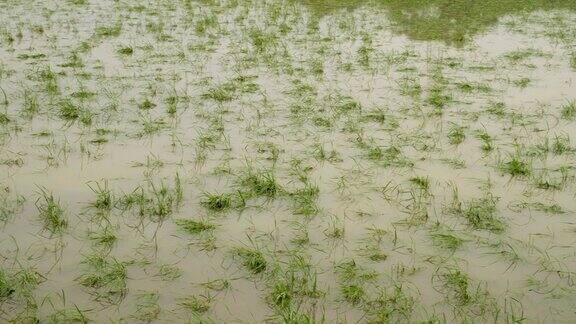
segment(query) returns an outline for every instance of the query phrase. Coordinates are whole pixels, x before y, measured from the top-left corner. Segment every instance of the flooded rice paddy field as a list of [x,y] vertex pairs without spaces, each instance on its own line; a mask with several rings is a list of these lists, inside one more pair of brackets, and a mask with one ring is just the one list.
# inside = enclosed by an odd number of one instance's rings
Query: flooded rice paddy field
[[122,322],[277,322],[281,323],[390,322],[576,322],[576,222],[575,217],[576,89],[576,4],[572,1],[364,1],[219,1],[3,0],[0,9],[0,322],[31,323]]

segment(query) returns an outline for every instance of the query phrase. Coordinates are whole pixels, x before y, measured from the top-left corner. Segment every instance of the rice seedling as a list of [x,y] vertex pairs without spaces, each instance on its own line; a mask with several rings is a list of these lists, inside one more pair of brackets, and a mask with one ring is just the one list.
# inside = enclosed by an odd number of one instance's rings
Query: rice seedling
[[456,85],[459,90],[465,93],[481,92],[486,93],[490,92],[492,90],[489,85],[483,84],[479,84],[467,82],[460,82],[456,84]]
[[364,297],[365,293],[364,289],[360,286],[355,284],[350,284],[346,285],[343,285],[340,287],[340,291],[344,299],[348,302],[354,305],[356,305],[360,303]]
[[117,37],[121,34],[122,28],[122,23],[119,21],[112,25],[104,26],[100,26],[95,29],[95,35],[102,38],[109,37]]
[[442,115],[442,108],[446,107],[450,102],[453,98],[451,96],[445,93],[445,88],[441,85],[436,85],[431,88],[427,99],[427,103],[431,105],[435,109],[434,112],[435,115]]
[[485,109],[490,114],[495,116],[499,118],[503,118],[506,114],[506,105],[502,102],[491,102],[489,106]]
[[375,262],[382,262],[387,260],[388,259],[388,255],[382,251],[381,247],[379,245],[373,244],[369,244],[359,250],[359,254],[365,257],[369,260]]
[[79,5],[77,6],[86,5],[89,3],[88,0],[68,0],[69,3],[73,5]]
[[207,231],[213,231],[216,227],[215,225],[204,221],[198,221],[187,219],[178,219],[174,221],[178,227],[183,231],[189,234],[198,234]]
[[133,47],[129,46],[121,46],[117,51],[119,54],[124,55],[131,55],[135,52],[134,51]]
[[339,153],[334,150],[328,151],[325,149],[323,145],[319,144],[317,144],[313,149],[313,156],[319,161],[327,161],[333,163],[343,162],[342,161],[342,160]]
[[23,206],[25,202],[25,198],[21,196],[13,198],[9,196],[9,191],[6,189],[0,191],[0,223],[4,223],[10,220],[18,213],[22,211]]
[[231,288],[231,284],[229,280],[225,279],[216,279],[200,284],[204,287],[210,290],[218,291],[222,291],[227,290]]
[[184,196],[183,187],[181,179],[179,174],[177,172],[176,175],[174,179],[174,188],[175,202],[179,205],[183,204]]
[[371,321],[384,322],[392,320],[397,318],[399,320],[409,318],[413,312],[415,307],[415,299],[404,292],[404,287],[397,285],[393,288],[393,294],[386,290],[380,291],[377,297],[367,302],[367,313]]
[[443,291],[447,294],[447,298],[448,298],[453,302],[455,307],[462,307],[467,305],[471,303],[473,298],[469,290],[470,280],[467,274],[459,270],[449,270],[438,275],[438,279],[441,283]]
[[118,203],[116,207],[124,211],[140,206],[142,210],[144,205],[150,201],[146,196],[142,187],[138,187],[130,193],[126,194],[119,198]]
[[521,79],[513,80],[513,84],[518,87],[521,88],[526,88],[531,82],[532,84],[532,80],[528,78],[519,78]]
[[228,209],[232,207],[232,194],[218,194],[204,193],[204,197],[201,204],[210,210],[215,211],[223,211]]
[[576,101],[571,101],[561,106],[561,117],[564,119],[572,121],[572,120],[576,119]]
[[151,182],[150,187],[149,197],[146,197],[143,192],[137,193],[133,196],[127,196],[123,202],[126,207],[133,207],[134,204],[139,208],[139,215],[142,217],[146,217],[154,222],[161,222],[167,219],[174,211],[178,206],[178,191],[167,187],[163,182],[159,186]]
[[291,288],[286,282],[280,281],[275,283],[269,298],[271,303],[273,305],[282,309],[289,307],[292,300],[292,293]]
[[146,170],[144,174],[148,176],[158,172],[159,170],[165,166],[165,164],[160,157],[153,155],[149,155],[148,157],[147,155],[145,162],[133,162],[131,166],[139,168],[145,168]]
[[98,247],[101,247],[105,249],[109,250],[117,243],[118,239],[117,233],[109,226],[107,226],[98,231],[89,231],[88,234],[89,239]]
[[219,102],[225,102],[232,101],[235,97],[235,88],[227,84],[224,84],[224,85],[210,89],[202,96],[205,99],[210,99]]
[[376,275],[375,273],[367,272],[359,267],[354,260],[350,260],[341,263],[336,266],[336,272],[339,278],[340,284],[340,293],[344,299],[346,301],[353,305],[357,305],[364,301],[366,293],[364,286],[365,283],[374,279]]
[[154,277],[157,277],[164,281],[173,281],[179,279],[182,275],[182,270],[179,268],[175,266],[167,264],[163,264],[158,267],[158,270]]
[[418,176],[417,176],[409,179],[409,180],[413,185],[422,190],[428,192],[430,188],[430,181],[428,177]]
[[435,229],[430,235],[430,236],[434,245],[440,248],[445,249],[450,251],[454,251],[461,247],[465,241],[465,240],[455,234],[453,230],[445,229],[437,225]]
[[497,217],[496,198],[490,196],[478,199],[474,199],[464,203],[458,212],[465,218],[472,227],[476,229],[487,230],[497,233],[504,231],[505,227],[504,221]]
[[273,172],[269,170],[257,170],[250,168],[240,177],[240,185],[245,189],[248,194],[255,196],[262,196],[270,198],[276,197],[282,190],[280,186],[277,182],[275,176]]
[[559,155],[570,153],[574,151],[574,149],[571,145],[570,138],[566,135],[556,135],[554,138],[554,143],[553,141],[551,150],[554,154]]
[[249,31],[248,36],[251,43],[253,47],[257,53],[266,53],[267,49],[274,45],[275,41],[276,43],[275,35],[267,33],[267,32],[257,28],[254,28]]
[[324,233],[327,238],[334,239],[343,239],[345,235],[345,228],[341,221],[335,218],[333,218],[328,226],[324,231]]
[[90,321],[83,311],[82,311],[77,307],[73,308],[70,308],[58,310],[51,314],[48,319],[48,323],[52,324],[67,323],[79,323],[86,324]]
[[509,174],[513,177],[522,176],[528,176],[531,172],[529,164],[516,156],[512,156],[508,161],[500,163],[499,168],[503,173]]
[[152,109],[156,107],[156,104],[151,101],[147,98],[145,100],[138,105],[138,108],[142,110],[148,110]]
[[200,314],[205,313],[210,309],[211,304],[213,300],[211,297],[202,295],[192,295],[184,297],[178,299],[178,305],[186,310],[191,312]]
[[5,271],[0,269],[0,299],[4,300],[5,299],[11,296],[15,291],[13,285],[5,272]]
[[68,221],[65,215],[65,211],[61,206],[52,193],[48,193],[45,189],[41,189],[40,192],[41,197],[36,201],[36,207],[38,211],[40,219],[43,225],[43,228],[51,233],[52,235],[57,234],[61,234],[67,229],[68,225]]
[[79,118],[80,117],[81,109],[70,100],[63,100],[59,105],[59,115],[63,120],[68,121],[73,121]]
[[141,130],[138,134],[140,136],[146,135],[148,136],[157,134],[161,132],[166,126],[166,124],[162,118],[155,118],[148,116],[149,117],[142,116],[140,120]]
[[198,246],[199,250],[205,252],[212,252],[218,249],[219,247],[216,243],[217,240],[215,235],[213,231],[206,231],[196,240],[190,244]]
[[239,248],[235,248],[232,252],[234,256],[239,258],[243,266],[253,274],[257,274],[261,273],[265,271],[268,265],[267,261],[264,257],[263,253],[257,250],[250,249],[248,248],[240,247]]
[[39,81],[43,83],[44,88],[49,95],[53,96],[59,93],[59,89],[58,76],[55,72],[53,72],[49,66],[47,66],[38,71],[34,77]]
[[441,161],[446,164],[450,166],[455,169],[462,169],[466,168],[466,163],[464,160],[457,158],[444,158],[439,161]]
[[84,101],[88,99],[92,98],[97,94],[84,88],[83,88],[78,91],[72,93],[71,96],[76,99],[79,99],[80,101]]
[[32,60],[36,59],[45,58],[46,56],[45,54],[41,53],[27,53],[23,54],[20,54],[16,57],[23,60],[25,60],[32,59]]
[[127,273],[126,264],[111,257],[107,257],[97,254],[86,256],[83,262],[86,268],[86,272],[75,279],[79,282],[78,283],[88,289],[90,294],[92,294],[95,300],[101,303],[108,304],[117,304],[123,300],[127,292]]
[[465,137],[464,129],[460,127],[456,126],[452,126],[449,131],[447,136],[450,144],[454,145],[458,145],[462,143],[465,139],[466,135]]
[[525,49],[520,49],[510,52],[505,55],[506,58],[515,63],[525,60],[531,57],[541,57],[546,56],[546,54],[539,50],[534,48],[527,48]]
[[39,287],[43,283],[47,281],[46,275],[40,273],[38,268],[34,266],[25,266],[19,265],[16,269],[15,275],[14,273],[15,281],[17,284],[18,289],[26,295],[30,293]]
[[516,210],[521,211],[525,209],[529,209],[542,212],[549,214],[557,214],[555,215],[563,214],[566,212],[561,206],[555,203],[550,203],[550,204],[539,202],[520,202],[512,207]]
[[493,138],[485,131],[479,131],[477,132],[476,133],[476,138],[480,140],[482,143],[481,149],[485,152],[489,152],[493,150],[494,146],[493,145]]
[[103,211],[110,211],[114,206],[114,201],[112,193],[108,187],[108,183],[105,182],[101,185],[100,183],[96,183],[95,186],[88,184],[89,188],[96,194],[96,200],[90,205],[94,208]]
[[309,183],[306,183],[304,188],[299,189],[294,192],[290,193],[290,196],[294,201],[295,206],[294,211],[297,214],[308,216],[314,215],[318,213],[320,209],[318,206],[316,201],[319,194],[319,190],[318,186],[313,185]]
[[72,52],[68,57],[66,62],[60,65],[61,67],[68,68],[74,68],[78,69],[86,67],[85,66],[85,64],[82,58],[79,53],[75,52]]
[[533,182],[535,187],[539,189],[546,190],[562,190],[565,186],[569,180],[569,176],[566,172],[566,169],[561,168],[561,169],[554,171],[549,171],[539,172],[533,176]]
[[28,118],[32,118],[39,113],[40,109],[40,106],[38,100],[39,100],[37,95],[33,93],[28,89],[25,89],[23,94],[24,98],[24,104],[21,113],[24,117]]
[[137,320],[143,322],[151,322],[157,319],[160,314],[161,309],[158,303],[159,297],[157,293],[151,292],[153,293],[144,293],[140,294],[135,298],[137,299],[136,306],[136,312],[132,317]]

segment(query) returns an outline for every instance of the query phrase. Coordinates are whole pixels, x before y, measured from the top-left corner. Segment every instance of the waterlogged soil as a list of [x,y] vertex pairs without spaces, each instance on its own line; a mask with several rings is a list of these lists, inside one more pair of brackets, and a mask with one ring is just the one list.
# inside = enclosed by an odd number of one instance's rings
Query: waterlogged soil
[[576,322],[576,224],[575,220],[576,88],[576,16],[569,1],[545,5],[537,1],[488,3],[481,8],[468,1],[455,1],[463,10],[459,15],[441,0],[423,4],[391,1],[381,5],[310,1],[14,1],[0,2],[0,322],[31,323],[94,322],[284,322],[288,323],[357,322]]

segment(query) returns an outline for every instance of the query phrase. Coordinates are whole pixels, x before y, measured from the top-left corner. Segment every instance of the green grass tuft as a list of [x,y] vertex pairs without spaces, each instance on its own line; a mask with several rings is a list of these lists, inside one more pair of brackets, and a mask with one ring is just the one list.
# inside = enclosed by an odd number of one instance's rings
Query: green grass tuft
[[50,324],[86,324],[90,322],[90,320],[86,316],[80,309],[76,307],[77,308],[64,309],[56,311],[49,316],[47,323]]
[[241,185],[246,188],[247,192],[255,196],[263,196],[273,198],[277,196],[281,190],[280,186],[277,182],[273,172],[269,171],[254,170],[250,169],[241,179]]
[[97,254],[87,256],[83,262],[87,267],[87,272],[76,279],[83,286],[91,290],[90,292],[98,302],[113,304],[117,304],[123,300],[127,291],[127,270],[125,264],[111,257],[107,257]]
[[133,54],[134,53],[134,49],[130,46],[122,46],[117,50],[117,54],[118,53],[122,55],[126,55],[128,56]]
[[80,117],[81,109],[70,100],[63,100],[59,105],[59,117],[66,121],[72,121],[77,119]]
[[504,231],[504,222],[496,216],[497,209],[496,206],[496,198],[489,196],[479,199],[474,199],[463,205],[462,214],[468,221],[471,226],[476,229],[486,230],[498,233]]
[[0,301],[11,296],[15,291],[14,286],[10,279],[7,275],[4,270],[0,269]]
[[431,236],[434,245],[447,250],[454,251],[463,245],[464,240],[450,233],[443,233],[440,232],[436,233],[432,233]]
[[223,211],[231,208],[232,204],[232,194],[217,194],[205,193],[203,198],[201,202],[202,205],[210,210],[215,211]]
[[42,190],[41,193],[42,197],[36,201],[36,206],[38,210],[40,219],[42,220],[44,228],[49,231],[53,234],[61,234],[68,226],[68,222],[65,216],[64,210],[56,200],[52,194]]
[[354,305],[355,305],[359,304],[362,300],[365,294],[364,288],[359,285],[353,284],[345,284],[340,287],[340,291],[344,299],[348,302]]
[[576,101],[572,101],[568,103],[561,106],[561,116],[562,118],[567,120],[572,121],[576,119]]
[[215,229],[216,227],[215,225],[202,221],[196,221],[188,219],[179,219],[175,221],[176,225],[182,230],[190,234],[198,234],[206,231],[210,231]]
[[500,170],[505,173],[509,174],[514,177],[519,176],[528,176],[531,172],[529,164],[519,159],[518,157],[514,156],[509,161],[505,162],[500,165]]
[[265,271],[268,265],[266,260],[261,252],[259,251],[246,248],[237,248],[233,250],[233,254],[241,259],[243,266],[247,268],[251,273],[256,274],[263,273],[261,272]]
[[205,313],[211,308],[212,298],[205,296],[201,296],[191,295],[178,299],[178,305],[187,310],[194,313]]

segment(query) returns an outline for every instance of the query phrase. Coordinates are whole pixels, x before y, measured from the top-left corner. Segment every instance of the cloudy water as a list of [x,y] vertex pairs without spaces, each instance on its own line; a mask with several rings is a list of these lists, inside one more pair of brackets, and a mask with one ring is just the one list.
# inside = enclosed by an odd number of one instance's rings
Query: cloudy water
[[414,322],[448,323],[543,322],[570,323],[576,321],[576,220],[576,169],[576,4],[572,1],[376,1],[237,1],[233,0],[193,1],[18,1],[0,1],[0,322],[28,323],[125,322],[257,323]]

